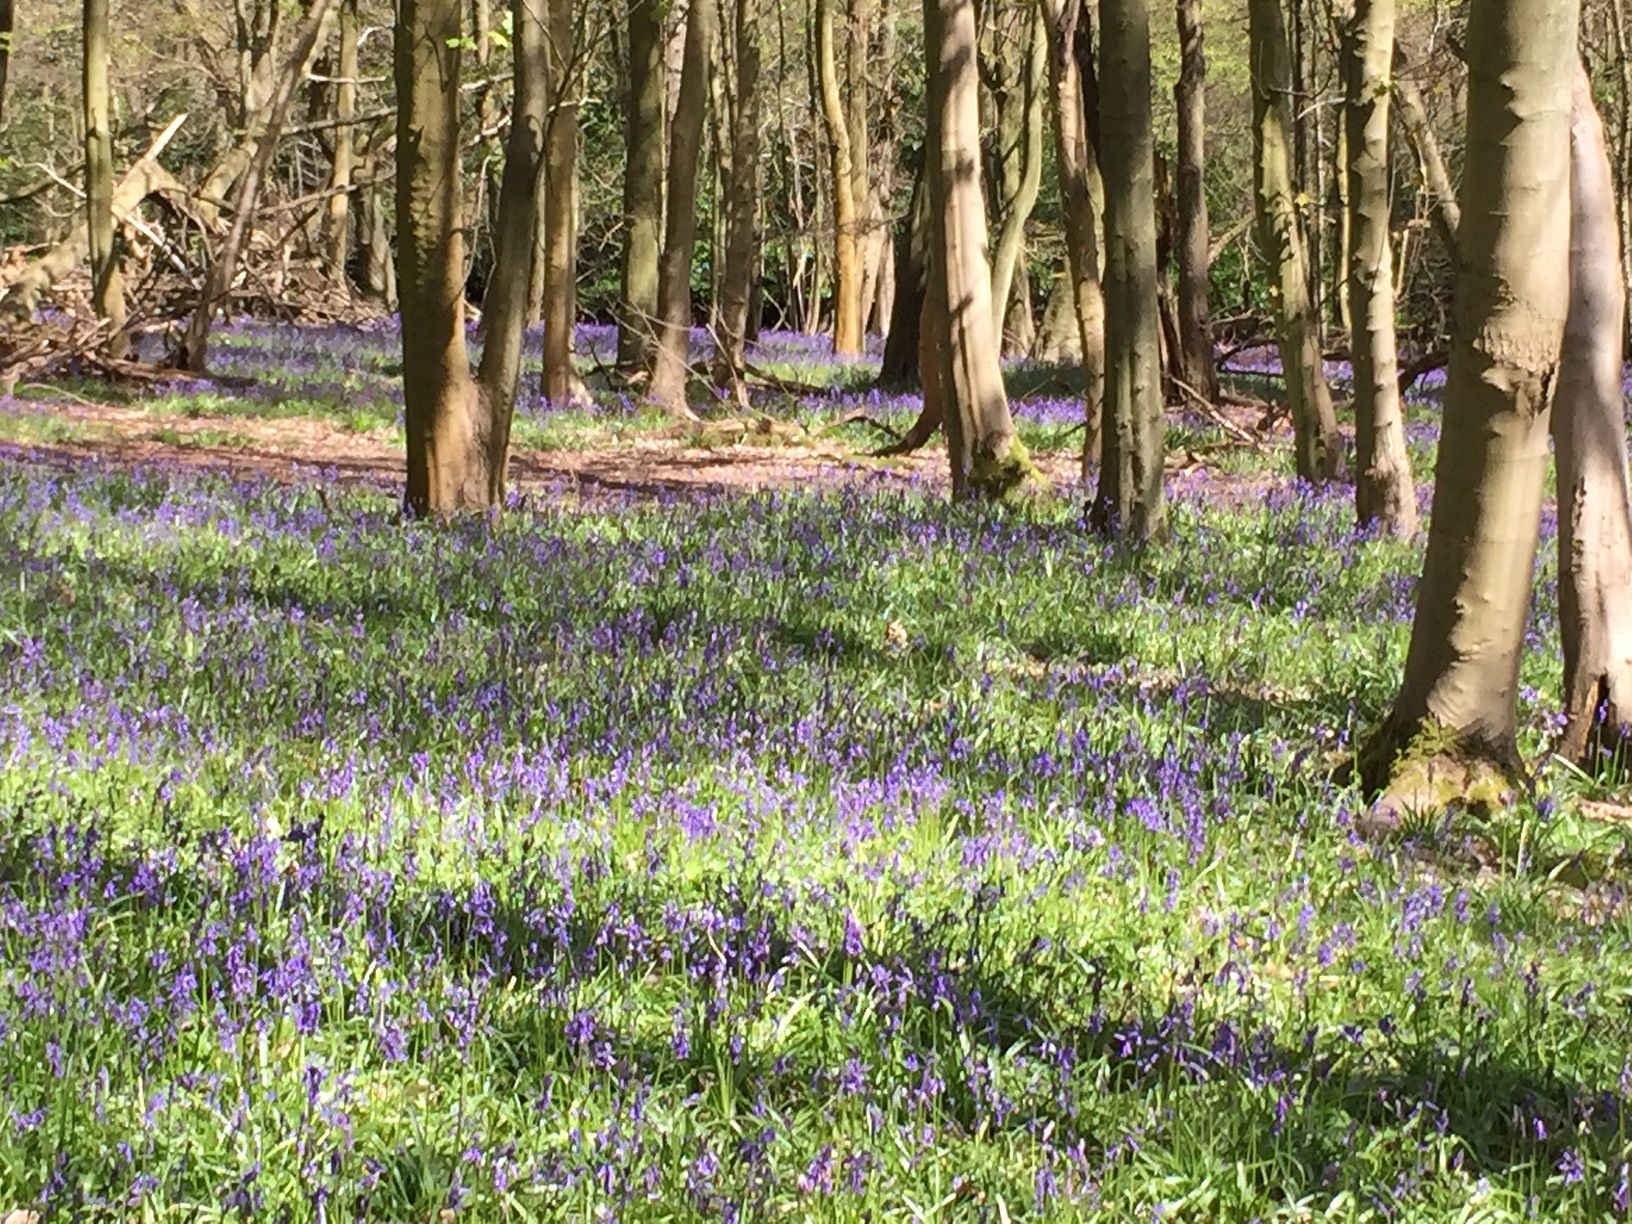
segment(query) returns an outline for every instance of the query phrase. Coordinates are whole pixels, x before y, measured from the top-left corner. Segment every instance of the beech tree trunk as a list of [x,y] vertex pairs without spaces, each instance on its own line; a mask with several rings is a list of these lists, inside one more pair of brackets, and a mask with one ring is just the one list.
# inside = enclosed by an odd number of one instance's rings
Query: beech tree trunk
[[887,387],[904,387],[919,382],[919,342],[928,277],[929,203],[924,163],[920,162],[914,175],[907,222],[897,237],[895,263],[897,268],[890,326],[886,339],[880,368],[879,385]]
[[736,104],[731,123],[731,168],[724,206],[726,217],[725,255],[719,308],[718,351],[715,369],[715,384],[728,389],[739,408],[748,409],[745,375],[747,337],[758,234],[760,90],[759,0],[734,0]]
[[1219,400],[1219,387],[1212,345],[1209,303],[1209,262],[1210,226],[1204,180],[1206,124],[1205,93],[1206,64],[1201,0],[1176,0],[1176,14],[1180,46],[1180,68],[1174,91],[1177,121],[1176,187],[1177,191],[1177,318],[1179,343],[1176,364],[1179,379],[1211,402]]
[[338,81],[335,96],[335,116],[340,122],[335,130],[325,228],[325,253],[331,280],[344,285],[349,251],[350,215],[350,193],[354,176],[355,154],[353,129],[350,122],[355,116],[358,70],[358,23],[357,0],[341,0],[338,27],[339,48],[338,61]]
[[692,322],[691,281],[692,256],[697,224],[696,182],[707,103],[707,75],[717,19],[716,0],[691,0],[687,21],[679,92],[670,133],[665,238],[660,269],[659,298],[659,333],[649,391],[650,400],[681,419],[696,419],[685,398],[689,365],[689,333]]
[[1462,224],[1459,230],[1458,321],[1451,349],[1431,525],[1400,696],[1360,758],[1361,777],[1370,788],[1386,790],[1375,811],[1378,824],[1394,823],[1402,811],[1439,809],[1452,800],[1489,808],[1505,803],[1519,771],[1515,739],[1517,687],[1547,461],[1549,421],[1569,306],[1570,208],[1571,85],[1575,71],[1577,8],[1575,0],[1481,0],[1468,26],[1469,102]]
[[1406,73],[1410,63],[1397,43],[1393,53],[1394,91],[1402,127],[1417,163],[1430,202],[1430,217],[1448,253],[1454,257],[1456,249],[1456,233],[1460,220],[1460,209],[1433,130],[1419,91]]
[[626,153],[623,193],[624,232],[618,336],[618,365],[625,369],[649,369],[654,355],[659,260],[662,246],[665,89],[663,71],[663,29],[661,0],[629,0],[627,11],[629,74],[625,119]]
[[1632,499],[1621,379],[1626,292],[1621,273],[1615,185],[1603,128],[1585,71],[1577,67],[1573,92],[1570,269],[1570,300],[1552,422],[1559,490],[1559,605],[1564,664],[1563,686],[1565,725],[1556,749],[1561,756],[1589,768],[1602,763],[1600,754],[1621,747],[1632,716]]
[[832,163],[831,186],[835,227],[834,268],[834,352],[839,355],[859,355],[863,348],[861,309],[862,272],[858,248],[857,204],[849,124],[840,90],[835,47],[835,0],[816,0],[817,75],[824,120],[828,136]]
[[1278,344],[1294,431],[1296,469],[1300,478],[1317,482],[1333,478],[1340,467],[1342,448],[1330,393],[1323,374],[1317,306],[1309,291],[1308,266],[1292,172],[1292,76],[1280,0],[1248,0],[1254,111],[1254,187],[1261,248],[1270,262]]
[[996,345],[990,273],[986,255],[986,220],[979,173],[979,114],[976,25],[973,0],[924,0],[925,47],[928,60],[926,154],[930,228],[930,275],[920,349],[929,360],[923,366],[927,408],[932,394],[943,407],[954,499],[1001,498],[1019,489],[1030,479],[1033,467],[1011,419]]
[[1100,458],[1105,348],[1105,302],[1099,267],[1100,259],[1094,198],[1095,148],[1090,138],[1083,79],[1077,50],[1086,18],[1083,0],[1040,0],[1049,46],[1049,73],[1053,102],[1055,143],[1070,281],[1085,376],[1085,414],[1084,471]]
[[1146,0],[1102,0],[1100,78],[1104,157],[1106,258],[1105,407],[1108,418],[1099,481],[1089,517],[1098,530],[1143,541],[1161,537],[1166,531],[1162,460],[1164,428],[1154,195],[1154,145],[1152,133],[1149,18]]
[[577,243],[578,104],[576,94],[573,10],[571,0],[548,0],[546,13],[550,92],[545,167],[543,296],[542,317],[544,330],[541,393],[550,404],[566,404],[583,394],[573,364],[573,337],[576,313]]
[[1035,206],[1041,185],[1044,137],[1043,104],[1048,54],[1048,44],[1040,6],[1026,22],[1028,52],[1025,60],[1017,103],[1018,130],[1013,133],[1019,160],[1013,175],[1012,191],[1006,192],[1001,230],[993,262],[992,297],[1001,326],[1016,309],[1023,309],[1024,319],[1013,330],[1003,325],[996,339],[1005,353],[1021,353],[1029,349],[1033,331],[1029,299],[1016,304],[1011,299],[1024,251],[1025,229]]
[[0,0],[0,123],[4,120],[4,107],[9,67],[9,61],[14,31],[14,11],[13,0]]
[[85,0],[83,11],[83,116],[85,135],[85,189],[93,306],[98,315],[113,325],[108,347],[117,355],[122,355],[127,344],[123,331],[126,316],[121,272],[116,252],[112,199],[114,190],[109,82],[109,0]]
[[1376,524],[1397,535],[1412,537],[1419,526],[1415,487],[1406,441],[1398,378],[1390,240],[1390,203],[1388,145],[1390,80],[1395,0],[1355,0],[1343,45],[1349,249],[1348,273],[1356,429],[1356,510],[1360,525]]

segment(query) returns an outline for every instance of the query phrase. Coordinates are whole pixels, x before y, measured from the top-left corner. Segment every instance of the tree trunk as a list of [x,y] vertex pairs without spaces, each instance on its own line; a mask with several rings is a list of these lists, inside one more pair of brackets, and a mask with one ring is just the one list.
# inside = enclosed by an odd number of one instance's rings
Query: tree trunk
[[1352,351],[1356,439],[1356,504],[1358,521],[1408,538],[1418,527],[1415,487],[1406,441],[1398,379],[1390,239],[1390,196],[1388,146],[1390,79],[1395,11],[1395,0],[1355,0],[1342,50],[1344,83],[1350,247],[1349,298],[1353,322]]
[[1270,261],[1278,343],[1293,424],[1297,475],[1304,480],[1321,481],[1334,477],[1340,467],[1342,448],[1331,397],[1323,374],[1317,307],[1310,294],[1307,262],[1291,168],[1292,78],[1279,0],[1248,0],[1254,105],[1254,186],[1261,247]]
[[834,352],[838,355],[859,355],[863,348],[861,308],[861,267],[859,258],[854,170],[848,121],[840,91],[835,46],[835,0],[817,0],[816,28],[818,83],[832,160],[831,186],[835,224],[834,270]]
[[626,155],[623,191],[624,234],[619,318],[618,365],[625,369],[649,368],[654,354],[663,215],[664,108],[662,0],[628,0],[629,86],[626,103]]
[[85,0],[83,11],[83,116],[85,135],[85,187],[93,308],[113,326],[108,348],[116,355],[123,355],[127,342],[123,332],[126,317],[121,273],[116,251],[112,198],[114,190],[109,81],[109,0]]
[[542,315],[544,328],[541,391],[547,402],[563,406],[584,394],[573,365],[573,338],[576,315],[577,244],[578,106],[576,95],[582,87],[576,79],[572,0],[547,0],[547,11],[550,96],[545,169],[543,302]]
[[734,0],[736,96],[731,135],[731,171],[724,204],[726,219],[725,259],[721,283],[720,319],[715,384],[728,389],[739,408],[748,409],[745,369],[750,299],[754,278],[754,255],[757,245],[759,186],[760,59],[759,0]]
[[1180,45],[1180,71],[1174,90],[1177,120],[1176,186],[1177,190],[1177,303],[1179,348],[1176,364],[1179,379],[1214,403],[1220,395],[1212,345],[1209,304],[1209,261],[1210,227],[1205,188],[1205,89],[1206,67],[1201,0],[1176,0],[1176,14]]
[[358,23],[357,0],[342,0],[339,15],[339,78],[335,98],[335,116],[340,122],[335,131],[327,207],[325,251],[330,277],[337,284],[344,285],[349,251],[350,215],[350,194],[354,173],[355,152],[353,129],[350,122],[355,116],[358,71]]
[[919,164],[914,177],[907,223],[897,237],[895,263],[898,270],[895,282],[890,328],[886,337],[878,381],[884,387],[908,387],[919,381],[919,342],[928,276],[929,203],[924,162]]
[[1632,48],[1629,44],[1624,0],[1608,0],[1619,88],[1617,101],[1614,173],[1615,197],[1622,265],[1623,285],[1632,292],[1632,206],[1628,202],[1628,194],[1632,192]]
[[689,369],[689,333],[692,322],[691,265],[697,224],[696,181],[707,103],[707,74],[717,18],[716,0],[691,0],[687,21],[680,86],[670,137],[666,216],[666,235],[660,268],[658,340],[649,390],[650,399],[677,418],[696,419],[685,398]]
[[1095,150],[1089,135],[1089,119],[1077,49],[1085,18],[1083,0],[1041,0],[1049,47],[1049,70],[1053,102],[1055,139],[1067,257],[1085,379],[1086,432],[1083,452],[1085,477],[1088,464],[1100,458],[1105,346],[1105,301],[1100,276],[1093,189]]
[[173,360],[178,365],[198,374],[207,371],[209,338],[216,312],[230,292],[244,246],[250,237],[262,187],[273,160],[291,104],[314,51],[332,0],[312,0],[289,56],[280,69],[266,121],[250,163],[239,179],[232,225],[210,265],[208,276],[182,345]]
[[9,68],[9,61],[14,31],[14,11],[13,0],[0,0],[0,122],[4,121],[4,106]]
[[[1000,320],[1008,315],[1017,270],[1024,251],[1025,228],[1035,206],[1041,186],[1044,136],[1043,103],[1048,47],[1040,6],[1027,22],[1028,48],[1018,109],[1019,130],[1016,134],[1020,161],[1013,192],[1005,202],[1006,209],[993,263],[991,296]],[[1000,331],[996,339],[1003,352],[1025,352],[1031,337],[1010,337]],[[1030,324],[1028,300],[1026,324]]]
[[1570,278],[1571,293],[1552,422],[1559,490],[1559,605],[1564,664],[1563,686],[1565,725],[1556,749],[1560,756],[1589,768],[1602,763],[1601,753],[1619,748],[1632,721],[1632,506],[1621,378],[1626,292],[1622,278],[1614,180],[1603,130],[1585,71],[1577,68],[1573,95]]
[[1161,537],[1166,531],[1162,460],[1164,428],[1154,195],[1154,147],[1151,122],[1150,32],[1147,0],[1102,0],[1100,76],[1104,158],[1106,263],[1105,406],[1109,419],[1103,442],[1103,457],[1090,517],[1096,529],[1142,541]]
[[954,499],[1003,498],[1028,483],[1034,469],[1012,423],[995,342],[990,272],[986,257],[986,220],[979,173],[979,114],[976,25],[973,0],[924,0],[925,47],[928,60],[926,149],[930,228],[930,276],[921,349],[934,358],[925,365],[926,407],[932,377],[936,399],[943,403]]
[[367,196],[369,215],[369,237],[366,268],[366,291],[388,310],[396,310],[399,304],[396,281],[396,269],[388,228],[383,189],[378,186],[370,186]]
[[1448,253],[1454,258],[1456,250],[1456,233],[1460,220],[1460,210],[1430,121],[1416,86],[1405,73],[1409,65],[1404,51],[1396,44],[1393,56],[1394,86],[1402,128],[1415,157],[1429,198],[1431,219]]
[[397,263],[401,311],[407,452],[406,509],[416,515],[442,515],[485,510],[494,505],[493,488],[503,480],[490,470],[490,434],[481,395],[469,367],[465,336],[464,261],[459,103],[462,0],[399,0],[394,53],[398,108],[397,171]]
[[1081,363],[1081,339],[1074,307],[1071,278],[1068,269],[1056,275],[1030,354],[1032,359],[1040,362],[1062,364]]
[[481,460],[487,482],[487,505],[503,506],[509,442],[520,372],[522,344],[530,310],[530,282],[543,193],[552,68],[545,12],[552,0],[511,0],[512,53],[516,75],[494,236],[494,261],[483,302],[484,343],[478,378],[478,442],[485,446]]
[[1468,29],[1469,98],[1463,219],[1459,231],[1458,324],[1453,337],[1428,545],[1401,690],[1389,717],[1361,754],[1360,775],[1370,789],[1387,788],[1372,817],[1376,826],[1393,825],[1405,810],[1436,810],[1453,801],[1486,808],[1504,804],[1519,773],[1515,738],[1517,687],[1547,461],[1549,420],[1568,310],[1569,213],[1571,85],[1575,68],[1577,8],[1574,0],[1485,0]]

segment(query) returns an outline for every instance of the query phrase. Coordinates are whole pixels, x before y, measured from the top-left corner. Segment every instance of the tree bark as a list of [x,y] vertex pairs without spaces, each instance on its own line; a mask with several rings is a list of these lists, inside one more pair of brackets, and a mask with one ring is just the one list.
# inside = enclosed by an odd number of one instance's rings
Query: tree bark
[[584,394],[573,365],[573,340],[576,312],[577,247],[578,111],[572,0],[547,0],[547,30],[550,95],[545,168],[543,301],[542,314],[544,328],[541,391],[548,403],[563,405]]
[[481,397],[470,370],[465,338],[464,262],[459,100],[462,0],[399,0],[394,53],[398,111],[397,168],[397,275],[401,306],[404,393],[407,443],[406,509],[415,515],[443,515],[488,510],[493,504],[494,474],[489,470],[489,434]]
[[1393,56],[1395,95],[1402,127],[1417,163],[1430,203],[1430,217],[1448,253],[1454,257],[1456,250],[1456,233],[1460,220],[1460,209],[1433,130],[1419,91],[1406,73],[1409,63],[1404,51],[1396,43]]
[[1458,323],[1452,343],[1430,531],[1401,691],[1388,718],[1361,754],[1360,775],[1370,789],[1387,788],[1375,811],[1377,824],[1393,824],[1403,810],[1439,809],[1452,800],[1483,808],[1504,804],[1519,773],[1515,738],[1517,687],[1547,461],[1549,421],[1568,311],[1569,209],[1571,98],[1578,12],[1575,0],[1482,0],[1468,26],[1469,104],[1462,223],[1459,230]]
[[1589,769],[1602,763],[1601,754],[1620,747],[1632,717],[1632,506],[1621,378],[1626,291],[1621,272],[1615,185],[1603,128],[1585,71],[1577,67],[1573,94],[1570,269],[1570,300],[1552,422],[1559,490],[1559,605],[1564,664],[1563,690],[1565,723],[1556,752]]
[[13,0],[0,0],[0,123],[4,120],[4,106],[9,68],[9,61],[14,33],[14,11]]
[[1355,0],[1342,48],[1349,213],[1349,299],[1353,322],[1352,351],[1356,429],[1356,508],[1359,521],[1408,538],[1417,532],[1418,513],[1398,382],[1391,252],[1388,142],[1390,81],[1395,11],[1395,0]]
[[838,355],[859,355],[863,348],[861,309],[861,268],[858,250],[857,205],[850,133],[839,83],[835,45],[835,0],[817,0],[816,28],[818,82],[825,125],[828,133],[832,166],[831,185],[835,226],[834,267],[834,352]]
[[1162,460],[1164,428],[1154,195],[1154,146],[1151,121],[1150,33],[1147,0],[1102,0],[1100,76],[1104,158],[1106,259],[1105,406],[1109,420],[1103,443],[1103,458],[1090,518],[1096,529],[1142,542],[1163,536],[1166,529]]
[[484,344],[477,382],[476,440],[484,448],[479,460],[487,483],[486,506],[503,506],[511,428],[520,372],[523,339],[530,311],[530,281],[543,194],[552,66],[545,11],[554,0],[511,0],[514,89],[494,237],[494,263],[483,302]]
[[928,274],[929,206],[925,167],[921,161],[914,175],[907,222],[897,237],[895,261],[898,271],[895,282],[890,328],[886,337],[878,381],[883,387],[904,387],[919,382],[919,345]]
[[663,75],[663,33],[660,0],[629,0],[627,8],[629,60],[629,84],[625,113],[626,155],[623,190],[624,236],[618,328],[618,365],[625,369],[649,368],[654,354],[658,274],[662,240],[665,89]]
[[112,198],[114,190],[109,81],[109,0],[85,0],[83,8],[83,118],[85,134],[85,188],[88,238],[92,283],[92,303],[97,315],[111,324],[110,351],[122,356],[127,342],[123,332],[126,317],[121,273],[116,251]]
[[351,121],[355,116],[358,71],[358,23],[357,0],[342,0],[339,13],[338,81],[335,96],[335,116],[339,123],[335,130],[325,228],[325,252],[330,278],[337,284],[344,285],[349,251],[351,208],[350,194],[354,176],[355,156],[354,136]]
[[1023,486],[1032,476],[1032,464],[1013,427],[996,346],[990,275],[986,257],[986,219],[979,174],[979,114],[976,25],[973,0],[924,0],[925,47],[928,60],[926,152],[930,226],[930,273],[921,350],[934,359],[925,363],[926,408],[933,378],[936,399],[943,405],[954,499],[1003,498]]
[[725,197],[726,231],[724,267],[721,282],[720,320],[715,377],[716,385],[727,388],[740,408],[748,409],[745,375],[747,336],[757,240],[759,193],[760,53],[759,0],[734,0],[736,99],[731,135],[731,171]]
[[687,20],[680,87],[670,134],[665,239],[660,267],[658,339],[648,394],[652,401],[681,419],[696,419],[686,400],[692,306],[690,285],[693,248],[697,224],[696,181],[707,102],[707,74],[717,18],[716,0],[692,0]]
[[1089,136],[1089,119],[1077,49],[1085,18],[1083,0],[1041,0],[1049,47],[1049,71],[1053,102],[1055,143],[1067,253],[1067,262],[1084,368],[1086,429],[1084,447],[1084,471],[1100,458],[1105,348],[1105,300],[1100,276],[1096,210],[1094,205],[1095,147]]
[[1212,344],[1209,305],[1209,261],[1210,227],[1205,188],[1205,148],[1206,126],[1205,93],[1206,64],[1201,0],[1176,0],[1176,14],[1180,46],[1180,68],[1174,91],[1177,121],[1176,179],[1178,211],[1177,257],[1178,377],[1213,403],[1220,397]]
[[1296,469],[1300,478],[1317,482],[1335,477],[1340,466],[1342,450],[1331,396],[1323,374],[1317,306],[1309,290],[1308,265],[1292,173],[1292,75],[1279,0],[1249,0],[1249,31],[1254,102],[1254,186],[1261,247],[1270,261],[1278,343],[1294,430]]
[[[1001,325],[1011,310],[1011,293],[1016,283],[1016,270],[1024,253],[1025,228],[1037,201],[1041,184],[1044,140],[1043,100],[1048,54],[1048,44],[1040,5],[1026,23],[1028,53],[1025,61],[1018,114],[1020,130],[1016,133],[1020,160],[1012,192],[1006,200],[1001,230],[993,262],[992,299]],[[1023,352],[1029,347],[1031,335],[1010,335],[1001,329],[996,339],[1004,352]],[[1029,301],[1025,303],[1025,330],[1030,331]]]
[[173,360],[178,365],[200,374],[207,370],[209,339],[216,311],[230,291],[244,246],[251,234],[261,189],[272,162],[292,101],[313,54],[332,0],[312,0],[289,56],[280,69],[265,125],[259,136],[252,160],[239,179],[232,225],[210,265],[209,274],[180,349]]

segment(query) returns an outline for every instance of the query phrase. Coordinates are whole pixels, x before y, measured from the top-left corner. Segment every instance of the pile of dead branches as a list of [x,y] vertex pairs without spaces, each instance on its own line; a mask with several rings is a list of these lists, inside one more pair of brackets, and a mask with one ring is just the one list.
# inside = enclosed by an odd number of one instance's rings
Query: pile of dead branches
[[0,317],[0,396],[10,396],[20,384],[52,379],[91,378],[107,382],[151,384],[188,379],[186,372],[134,359],[109,355],[109,326],[99,320],[69,317],[67,322],[45,321]]

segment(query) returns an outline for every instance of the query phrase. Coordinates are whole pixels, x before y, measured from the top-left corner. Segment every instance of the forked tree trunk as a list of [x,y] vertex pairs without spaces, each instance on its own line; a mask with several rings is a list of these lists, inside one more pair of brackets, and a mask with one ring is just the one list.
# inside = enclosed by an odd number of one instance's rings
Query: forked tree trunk
[[1390,80],[1395,0],[1355,0],[1343,47],[1349,222],[1349,300],[1353,325],[1352,348],[1356,431],[1356,510],[1361,526],[1375,523],[1387,531],[1409,538],[1419,526],[1415,487],[1406,441],[1398,379],[1390,239],[1390,194],[1388,144]]
[[350,213],[350,194],[354,175],[355,155],[353,128],[350,122],[355,116],[358,68],[358,23],[357,0],[342,0],[338,25],[339,49],[338,62],[340,79],[336,87],[335,116],[340,122],[335,131],[325,229],[325,250],[330,278],[337,284],[344,284],[349,251]]
[[1085,106],[1084,83],[1076,53],[1084,15],[1083,0],[1040,0],[1049,45],[1049,75],[1053,101],[1055,144],[1067,254],[1067,266],[1079,335],[1085,381],[1086,434],[1083,453],[1085,469],[1100,458],[1105,348],[1105,301],[1100,276],[1093,185],[1095,156]]
[[232,224],[210,264],[209,273],[174,363],[199,374],[207,371],[209,342],[215,316],[230,292],[245,244],[249,241],[262,187],[269,172],[298,86],[313,55],[332,0],[312,0],[288,58],[281,66],[265,121],[249,164],[239,177]]
[[1089,517],[1098,530],[1142,541],[1162,537],[1166,529],[1162,460],[1164,429],[1154,193],[1154,147],[1151,123],[1150,33],[1147,0],[1102,0],[1100,77],[1104,156],[1106,265],[1106,348],[1105,407],[1107,419],[1099,481]]
[[1482,0],[1468,25],[1469,100],[1462,224],[1459,230],[1458,323],[1452,342],[1431,524],[1401,691],[1388,718],[1361,753],[1360,773],[1368,788],[1386,791],[1373,813],[1376,825],[1393,824],[1403,810],[1437,810],[1452,800],[1483,808],[1502,804],[1519,772],[1515,739],[1518,673],[1530,596],[1548,449],[1548,427],[1568,308],[1569,213],[1571,85],[1575,68],[1577,11],[1575,0]]
[[[1013,189],[1005,202],[1005,212],[993,262],[992,297],[1000,327],[1016,305],[1011,300],[1025,246],[1025,229],[1037,202],[1042,178],[1044,135],[1043,107],[1048,47],[1040,6],[1027,20],[1027,53],[1017,107],[1020,128],[1015,134],[1020,159],[1014,175]],[[1001,329],[996,339],[1004,352],[1025,352],[1031,341],[1030,301],[1023,301],[1025,319],[1022,328],[1011,334]]]
[[503,506],[510,436],[521,365],[521,351],[530,308],[530,281],[544,185],[551,69],[546,22],[547,0],[511,0],[512,53],[515,67],[514,90],[494,235],[494,262],[483,303],[484,344],[478,378],[476,430],[487,487],[487,506]]
[[1448,253],[1454,258],[1456,249],[1456,233],[1460,220],[1460,209],[1433,130],[1419,91],[1405,72],[1409,65],[1404,51],[1396,44],[1393,55],[1394,85],[1401,125],[1414,155],[1429,199],[1430,217]]
[[1622,363],[1626,290],[1622,279],[1614,181],[1603,129],[1585,71],[1577,67],[1573,92],[1570,273],[1571,294],[1552,423],[1559,489],[1559,605],[1564,664],[1563,688],[1565,725],[1556,750],[1562,756],[1587,768],[1601,763],[1600,753],[1622,747],[1632,716],[1632,511],[1622,385]]
[[857,213],[850,133],[840,88],[835,47],[835,0],[816,0],[817,75],[823,115],[831,149],[831,186],[835,227],[834,266],[834,353],[841,355],[856,355],[862,353],[861,270],[858,248]]
[[1210,226],[1204,181],[1206,124],[1205,93],[1206,64],[1201,0],[1176,0],[1176,15],[1180,45],[1180,70],[1174,89],[1177,124],[1176,186],[1177,190],[1177,308],[1179,349],[1176,362],[1178,378],[1212,403],[1219,399],[1219,387],[1212,345],[1209,303],[1209,262]]
[[399,0],[394,53],[398,108],[397,171],[397,258],[403,346],[403,378],[407,443],[406,509],[417,515],[445,515],[491,508],[495,475],[490,468],[489,427],[466,350],[459,107],[462,0]]
[[651,400],[678,418],[696,419],[685,398],[689,371],[689,333],[692,321],[691,280],[692,252],[697,223],[696,182],[707,103],[707,77],[717,18],[716,0],[691,0],[687,18],[680,86],[670,134],[666,215],[666,234],[660,268],[659,301],[659,334],[648,393]]
[[1280,0],[1249,0],[1251,63],[1254,103],[1254,187],[1261,248],[1269,261],[1278,344],[1294,431],[1296,470],[1301,478],[1317,482],[1336,475],[1342,456],[1333,403],[1323,374],[1317,308],[1309,290],[1308,266],[1292,172],[1292,76]]
[[925,365],[926,407],[931,378],[944,414],[954,499],[1002,498],[1023,486],[1032,476],[1033,467],[1011,419],[996,345],[989,268],[986,256],[986,219],[979,174],[979,112],[976,26],[973,0],[924,0],[925,47],[928,60],[926,149],[930,228],[930,271],[921,351],[933,359]]
[[109,0],[85,0],[83,11],[83,116],[85,135],[85,190],[93,305],[99,317],[111,323],[110,351],[121,356],[127,344],[123,331],[126,316],[121,272],[116,253],[112,199],[114,190],[109,82]]
[[578,116],[576,91],[572,0],[547,0],[547,32],[550,91],[545,170],[545,198],[542,204],[544,229],[542,322],[544,327],[541,391],[548,403],[564,405],[583,395],[573,364],[573,333],[576,315],[577,239]]
[[724,205],[726,216],[725,260],[721,283],[719,342],[715,371],[715,385],[728,389],[739,408],[748,409],[745,374],[747,336],[757,240],[759,188],[760,57],[759,40],[759,0],[734,0],[736,96],[731,135],[731,171]]
[[664,89],[662,0],[629,0],[627,11],[629,75],[625,117],[626,151],[623,191],[624,235],[618,327],[618,365],[624,369],[649,369],[654,354],[659,259],[662,245],[665,93]]

